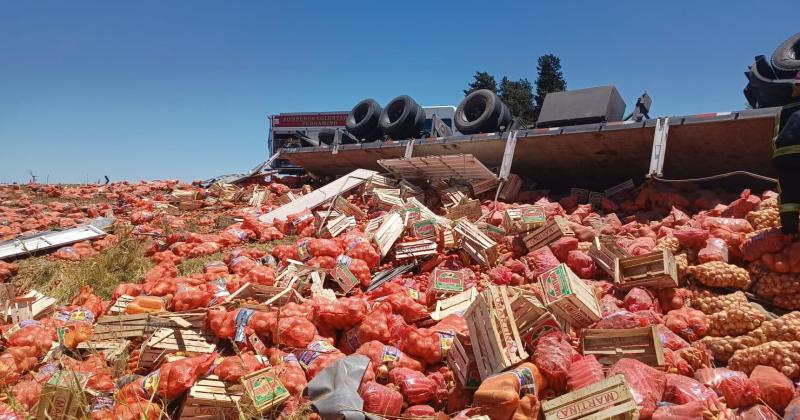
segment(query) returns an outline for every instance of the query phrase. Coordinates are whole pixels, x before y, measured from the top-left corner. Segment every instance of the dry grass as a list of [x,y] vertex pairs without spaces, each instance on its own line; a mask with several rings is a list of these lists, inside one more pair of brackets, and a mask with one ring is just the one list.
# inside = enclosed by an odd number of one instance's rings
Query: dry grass
[[129,235],[122,235],[119,242],[95,256],[78,262],[67,262],[41,257],[32,257],[19,261],[19,272],[13,279],[14,284],[22,290],[35,289],[62,302],[66,302],[77,293],[83,285],[90,285],[98,296],[107,299],[119,283],[132,282],[139,282],[149,268],[153,265],[148,258],[144,256],[145,243]]

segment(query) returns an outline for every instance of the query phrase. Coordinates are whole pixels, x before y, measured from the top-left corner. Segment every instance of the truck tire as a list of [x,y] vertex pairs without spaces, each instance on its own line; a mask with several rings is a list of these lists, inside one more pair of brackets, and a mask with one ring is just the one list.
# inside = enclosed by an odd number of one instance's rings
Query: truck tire
[[502,116],[503,118],[503,103],[495,93],[487,89],[482,89],[470,93],[459,105],[455,114],[455,127],[463,134],[472,134],[484,132],[492,132],[497,131]]
[[503,109],[500,118],[498,122],[498,128],[502,127],[507,131],[513,119],[513,116],[509,108],[506,104],[501,101],[502,109]]
[[400,140],[417,137],[424,127],[425,119],[425,110],[410,97],[406,95],[401,95],[390,101],[383,109],[380,117],[379,124],[381,131],[391,138],[396,140]]
[[335,129],[325,127],[327,128],[321,128],[318,134],[318,139],[321,144],[328,144],[328,145],[332,144],[335,138]]
[[776,49],[771,58],[771,63],[774,70],[778,77],[782,79],[789,79],[794,78],[800,69],[800,33],[797,33],[785,41]]
[[369,98],[361,101],[352,108],[347,117],[346,124],[346,129],[357,138],[363,139],[369,141],[375,140],[380,136],[379,125],[379,119],[382,111],[380,105],[373,99]]

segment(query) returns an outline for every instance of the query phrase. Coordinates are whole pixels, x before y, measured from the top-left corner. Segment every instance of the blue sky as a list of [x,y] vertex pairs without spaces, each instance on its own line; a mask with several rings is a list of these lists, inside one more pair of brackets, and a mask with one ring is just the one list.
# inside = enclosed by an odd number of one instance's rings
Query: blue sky
[[106,174],[113,179],[204,179],[218,174],[246,171],[267,157],[268,114],[283,112],[345,110],[367,96],[384,103],[399,94],[408,94],[424,105],[457,104],[476,69],[502,77],[535,79],[536,58],[543,53],[559,55],[569,89],[615,84],[630,107],[645,89],[654,99],[653,115],[672,115],[744,109],[744,70],[756,54],[771,54],[774,48],[797,30],[796,1],[772,1],[767,9],[745,1],[658,2],[353,1],[218,2],[214,1],[60,2],[3,2],[0,6],[0,182],[28,181],[28,170],[52,182],[94,181]]

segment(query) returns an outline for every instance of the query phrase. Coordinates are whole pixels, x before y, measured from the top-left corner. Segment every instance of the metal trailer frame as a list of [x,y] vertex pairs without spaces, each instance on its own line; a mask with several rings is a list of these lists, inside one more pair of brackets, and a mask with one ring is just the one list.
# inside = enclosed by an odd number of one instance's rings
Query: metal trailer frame
[[[472,154],[490,169],[500,167],[501,180],[511,172],[536,179],[540,185],[552,188],[581,186],[585,188],[602,189],[632,179],[638,183],[648,178],[696,178],[736,171],[747,171],[766,176],[776,176],[771,161],[772,148],[771,141],[774,118],[780,108],[757,109],[651,119],[520,130],[507,132],[353,144],[338,144],[331,146],[288,148],[280,150],[281,156],[316,177],[340,176],[359,168],[383,171],[377,160],[437,155]],[[511,148],[505,147],[510,138],[515,143]]]

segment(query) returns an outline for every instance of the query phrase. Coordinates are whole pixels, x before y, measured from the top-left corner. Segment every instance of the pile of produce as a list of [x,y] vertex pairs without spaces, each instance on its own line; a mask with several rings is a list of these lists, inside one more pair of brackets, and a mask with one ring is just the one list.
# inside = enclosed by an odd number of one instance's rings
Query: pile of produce
[[[0,263],[0,278],[19,298],[5,295],[0,358],[0,381],[8,389],[0,405],[0,418],[58,417],[102,419],[179,418],[335,418],[339,415],[369,414],[378,418],[493,419],[555,418],[559,410],[586,410],[591,404],[580,398],[600,397],[610,383],[634,405],[624,413],[658,419],[776,419],[800,407],[793,382],[800,380],[800,311],[800,267],[800,243],[780,233],[776,194],[709,190],[693,185],[652,183],[606,195],[578,189],[562,194],[502,185],[500,195],[469,180],[441,180],[418,184],[377,176],[318,208],[296,208],[293,201],[314,189],[301,178],[250,179],[245,185],[183,183],[167,181],[69,187],[48,185],[0,186],[0,239],[83,225],[98,217],[115,218],[103,237]],[[30,281],[22,282],[27,262],[37,259],[69,267],[99,258],[129,240],[141,245],[148,267],[139,278],[126,278],[107,292],[87,283],[68,300],[56,302],[45,288],[30,292]],[[261,217],[284,205],[293,209],[287,217],[271,220]]]

